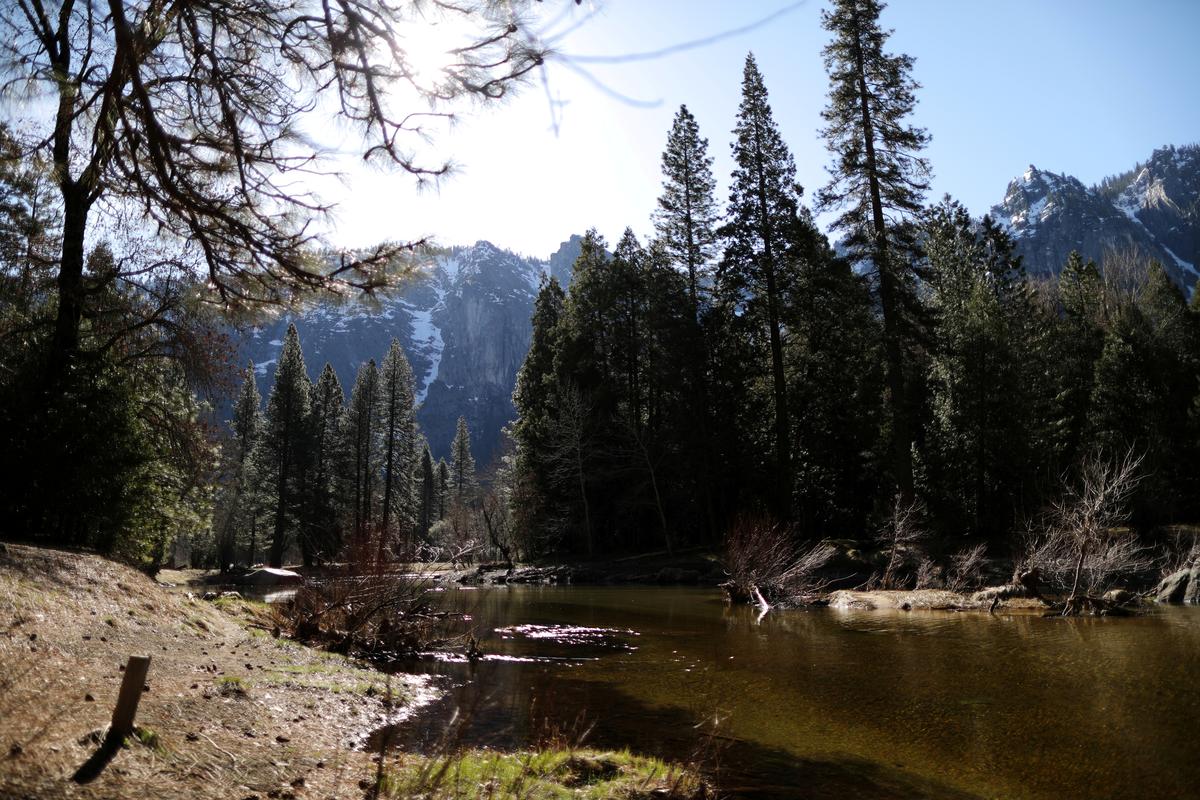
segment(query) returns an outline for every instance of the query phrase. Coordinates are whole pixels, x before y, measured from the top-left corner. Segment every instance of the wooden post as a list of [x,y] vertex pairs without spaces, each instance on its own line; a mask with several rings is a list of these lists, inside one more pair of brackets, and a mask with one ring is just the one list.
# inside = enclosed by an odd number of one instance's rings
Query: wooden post
[[125,671],[116,705],[114,709],[110,731],[110,736],[125,737],[132,734],[134,729],[134,720],[150,663],[150,656],[130,656]]

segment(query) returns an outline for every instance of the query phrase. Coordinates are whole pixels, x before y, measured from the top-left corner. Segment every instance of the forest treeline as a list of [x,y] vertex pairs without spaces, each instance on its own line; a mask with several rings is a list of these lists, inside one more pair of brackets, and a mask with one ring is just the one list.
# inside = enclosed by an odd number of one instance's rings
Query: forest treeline
[[[877,0],[834,0],[824,14],[829,100],[822,114],[831,180],[806,200],[755,58],[748,56],[730,144],[734,166],[725,203],[718,202],[707,140],[685,106],[668,133],[653,239],[586,237],[568,288],[549,278],[536,298],[530,351],[518,377],[508,451],[476,484],[462,425],[451,465],[434,464],[413,421],[412,374],[398,346],[362,368],[348,398],[328,367],[312,382],[295,331],[289,331],[268,398],[258,398],[252,369],[238,385],[226,330],[261,308],[287,306],[319,290],[378,289],[401,246],[322,258],[305,222],[321,206],[281,192],[273,179],[295,167],[276,145],[321,91],[339,93],[345,115],[366,125],[368,151],[419,174],[441,174],[406,160],[394,118],[359,94],[340,62],[296,60],[305,91],[262,77],[271,58],[300,44],[246,38],[246,30],[291,29],[285,7],[220,7],[203,25],[153,26],[183,60],[153,59],[154,41],[102,81],[82,70],[130,21],[79,13],[38,20],[1,11],[29,73],[64,114],[46,139],[0,125],[0,479],[4,535],[97,549],[152,568],[167,561],[172,542],[189,539],[207,564],[402,558],[532,557],[717,546],[747,514],[780,522],[795,539],[870,538],[900,509],[948,545],[964,537],[1006,541],[1076,480],[1088,458],[1133,453],[1140,473],[1129,507],[1138,526],[1196,519],[1200,501],[1200,311],[1160,267],[1131,252],[1106,253],[1099,264],[1073,255],[1057,277],[1026,276],[1003,225],[972,217],[951,199],[928,203],[927,132],[909,123],[919,92],[908,55],[889,53]],[[541,62],[525,27],[511,26],[469,65],[459,95],[489,99]],[[326,33],[341,43],[363,16],[339,12]],[[214,400],[236,394],[232,426],[212,414]],[[397,14],[390,6],[356,0],[351,9]],[[217,115],[213,91],[237,107]],[[817,227],[815,214],[832,220],[828,236]]]
[[1016,534],[1072,485],[1088,458],[1139,453],[1141,478],[1131,502],[1132,521],[1143,526],[1194,519],[1200,509],[1200,312],[1160,266],[1132,252],[1109,252],[1099,264],[1073,253],[1057,277],[1026,275],[1004,226],[987,217],[977,220],[951,198],[925,204],[929,167],[920,155],[929,135],[905,123],[916,101],[911,57],[885,54],[876,2],[843,0],[823,16],[832,39],[824,54],[831,84],[823,134],[832,155],[831,182],[816,194],[816,211],[835,213],[836,248],[818,229],[797,185],[794,161],[775,122],[755,57],[747,57],[731,146],[734,164],[727,203],[718,207],[706,140],[685,105],[676,114],[662,159],[664,182],[650,242],[640,243],[629,229],[612,249],[594,230],[586,235],[568,290],[552,279],[542,285],[533,317],[532,346],[517,382],[515,512],[532,550],[589,553],[719,543],[736,519],[750,514],[784,523],[798,539],[869,539],[901,509],[949,547],[965,538],[1001,541]]
[[195,560],[222,565],[265,563],[279,567],[287,555],[298,555],[305,567],[347,557],[358,563],[380,563],[401,560],[458,560],[482,545],[469,537],[477,531],[465,519],[478,507],[476,471],[467,424],[461,416],[450,449],[451,461],[435,460],[416,423],[413,373],[399,342],[394,339],[380,365],[373,359],[360,366],[348,402],[332,366],[326,363],[315,383],[308,377],[297,329],[289,324],[264,410],[252,365],[247,367],[232,413],[230,438],[225,441],[211,539],[199,536],[196,543],[212,549],[195,553]]

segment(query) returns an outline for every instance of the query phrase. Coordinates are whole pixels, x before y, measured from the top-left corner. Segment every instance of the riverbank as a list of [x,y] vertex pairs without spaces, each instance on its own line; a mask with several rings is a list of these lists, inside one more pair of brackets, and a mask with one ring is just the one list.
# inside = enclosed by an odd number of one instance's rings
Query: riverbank
[[[371,731],[400,721],[439,695],[427,676],[386,675],[342,656],[309,648],[279,637],[272,610],[265,606],[233,597],[210,603],[181,590],[171,591],[138,572],[96,556],[8,544],[0,555],[0,796],[32,798],[196,797],[201,798],[371,797],[400,796],[414,788],[413,780],[442,776],[440,784],[426,792],[435,797],[475,796],[447,776],[492,775],[496,796],[571,797],[572,785],[588,786],[589,796],[671,790],[697,786],[660,762],[619,754],[585,754],[616,767],[592,774],[566,750],[557,761],[541,753],[466,754],[447,759],[387,754],[383,763],[364,746]],[[151,666],[137,715],[138,741],[119,752],[94,781],[80,786],[70,778],[97,750],[111,715],[128,655],[150,655]]]

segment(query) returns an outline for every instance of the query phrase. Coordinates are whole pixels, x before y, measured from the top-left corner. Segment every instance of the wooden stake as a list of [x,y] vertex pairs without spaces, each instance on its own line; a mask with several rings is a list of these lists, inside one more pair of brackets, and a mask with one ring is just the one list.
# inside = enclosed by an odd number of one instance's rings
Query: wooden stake
[[151,660],[149,656],[130,656],[128,660],[116,705],[113,714],[110,735],[125,737],[133,733],[135,716],[143,689]]

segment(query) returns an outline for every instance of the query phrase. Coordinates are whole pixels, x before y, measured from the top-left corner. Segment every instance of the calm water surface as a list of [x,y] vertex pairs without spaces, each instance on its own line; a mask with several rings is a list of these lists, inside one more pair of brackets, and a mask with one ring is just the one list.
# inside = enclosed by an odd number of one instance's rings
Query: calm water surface
[[1200,796],[1200,609],[1161,609],[1133,619],[1043,619],[1039,617],[929,612],[842,612],[826,609],[769,613],[760,623],[753,608],[727,606],[716,590],[648,587],[498,587],[445,592],[446,601],[468,610],[487,658],[475,664],[425,660],[414,668],[442,676],[450,691],[443,703],[405,723],[394,740],[408,749],[429,748],[444,734],[451,709],[460,710],[456,742],[510,748],[526,745],[546,730],[589,731],[586,742],[686,760],[703,742],[706,719],[720,718],[716,769],[723,789],[739,797],[848,797],[1159,798]]

